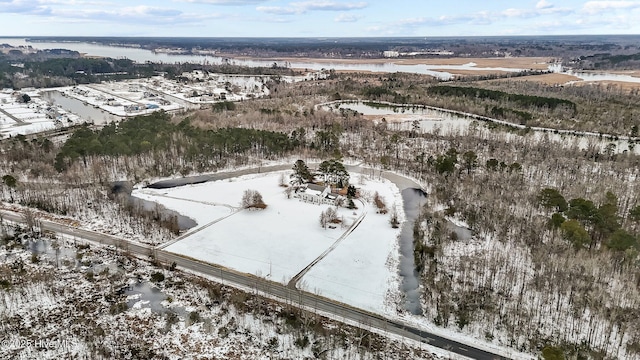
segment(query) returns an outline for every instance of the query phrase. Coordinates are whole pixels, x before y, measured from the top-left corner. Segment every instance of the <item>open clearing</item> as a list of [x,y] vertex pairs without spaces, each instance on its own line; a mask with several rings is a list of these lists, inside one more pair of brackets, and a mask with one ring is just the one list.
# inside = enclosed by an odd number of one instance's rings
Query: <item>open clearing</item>
[[328,58],[271,58],[267,59],[261,58],[241,57],[229,55],[229,57],[240,59],[248,59],[270,61],[307,62],[322,63],[366,64],[373,64],[392,63],[400,65],[453,65],[457,66],[471,63],[475,63],[477,67],[486,67],[546,70],[552,61],[552,58],[540,57],[507,57],[485,58],[470,58],[464,57],[442,58],[419,59],[413,58],[390,58],[368,59],[350,59]]
[[[628,91],[636,89],[640,89],[640,82],[635,82],[623,81],[607,80],[593,81],[585,80],[573,75],[558,73],[552,73],[548,74],[534,75],[509,78],[509,81],[527,81],[536,82],[551,86],[562,85],[591,86],[595,85],[598,86],[615,86]],[[611,74],[618,75],[622,75],[637,76],[637,72],[611,72]],[[489,82],[504,81],[504,79],[497,79],[495,80],[488,80]]]
[[393,60],[394,63],[408,65],[422,64],[429,65],[464,65],[470,63],[475,63],[477,67],[496,68],[516,68],[523,69],[546,70],[553,59],[541,57],[510,57],[488,58],[473,58],[460,57],[456,58],[450,58],[442,59],[438,58],[434,59],[401,59]]
[[636,83],[621,81],[578,81],[572,84],[576,85],[585,86],[606,86],[617,87],[623,90],[629,91],[636,90],[640,89],[640,83]]
[[[165,250],[270,279],[285,284],[338,240],[358,218],[364,215],[361,223],[300,280],[298,287],[371,311],[384,312],[390,305],[389,297],[398,292],[397,262],[399,229],[390,228],[389,215],[377,214],[371,200],[376,191],[384,198],[388,208],[396,207],[400,220],[403,220],[402,201],[398,188],[387,180],[371,179],[363,175],[351,173],[351,182],[360,190],[362,202],[356,200],[357,210],[338,208],[338,217],[343,219],[343,225],[335,224],[334,228],[323,229],[319,221],[320,213],[330,206],[302,202],[296,198],[287,198],[283,187],[278,185],[282,173],[288,178],[290,171],[242,176],[238,178],[165,189],[138,189],[133,192],[133,196],[155,201],[197,221],[199,225],[187,233],[183,239],[168,246]],[[258,190],[268,206],[263,210],[248,210],[239,208],[243,192],[248,189]]]
[[[507,80],[512,81],[528,81],[541,83],[547,85],[562,85],[566,84],[570,82],[581,82],[580,78],[571,75],[558,73],[551,73],[547,74],[533,75],[528,76],[512,77]],[[504,81],[506,79],[497,79],[495,80],[488,80],[489,82]]]

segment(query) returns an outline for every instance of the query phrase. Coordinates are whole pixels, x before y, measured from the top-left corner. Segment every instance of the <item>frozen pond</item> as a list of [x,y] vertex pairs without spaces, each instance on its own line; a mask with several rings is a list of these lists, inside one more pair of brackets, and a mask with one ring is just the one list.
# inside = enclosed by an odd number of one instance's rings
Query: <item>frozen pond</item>
[[[592,82],[605,81],[615,81],[619,82],[640,83],[640,78],[628,75],[616,74],[602,73],[598,73],[578,72],[570,71],[565,74],[577,77],[584,81]],[[569,84],[576,83],[576,80],[568,83]]]
[[410,105],[406,106],[362,101],[352,102],[347,101],[343,102],[338,102],[321,106],[323,110],[334,111],[353,110],[365,116],[376,116],[375,122],[386,121],[387,127],[392,130],[412,130],[415,120],[419,125],[419,130],[426,132],[431,132],[436,129],[443,130],[463,130],[469,127],[473,120],[450,113],[445,112],[420,105],[412,106]]
[[197,225],[196,221],[175,211],[168,209],[164,206],[156,202],[137,197],[132,195],[132,185],[125,181],[118,181],[113,183],[112,182],[111,195],[122,195],[126,196],[129,205],[149,213],[154,213],[164,221],[170,221],[174,218],[180,231],[191,229]]
[[317,108],[328,111],[337,112],[348,110],[355,111],[377,123],[386,122],[388,130],[407,131],[412,130],[427,133],[462,133],[469,130],[471,125],[486,134],[497,131],[504,131],[499,129],[480,128],[479,124],[489,122],[509,126],[515,128],[532,130],[523,135],[519,135],[512,132],[504,132],[510,141],[529,138],[535,141],[547,140],[558,143],[565,147],[576,146],[581,149],[598,148],[602,151],[610,151],[614,153],[621,153],[629,151],[640,155],[640,143],[637,139],[629,139],[623,136],[618,137],[605,134],[567,130],[560,130],[538,127],[529,127],[500,120],[471,114],[465,114],[445,109],[440,109],[422,105],[398,104],[363,101],[338,101],[329,103],[317,105]]
[[[562,66],[558,64],[548,66],[551,72],[558,73],[573,76],[578,78],[582,81],[592,82],[607,81],[625,82],[634,83],[640,83],[640,77],[635,77],[630,75],[618,74],[613,74],[605,72],[600,72],[594,71],[590,72],[580,71],[571,70],[571,69],[565,71]],[[568,85],[581,82],[579,81],[571,81],[566,84]]]
[[170,297],[148,282],[138,282],[124,289],[124,293],[127,297],[127,306],[130,308],[136,307],[145,308],[150,308],[153,312],[161,314],[174,313],[185,319],[187,312],[186,312],[185,308],[176,306],[170,307],[165,306],[164,302]]

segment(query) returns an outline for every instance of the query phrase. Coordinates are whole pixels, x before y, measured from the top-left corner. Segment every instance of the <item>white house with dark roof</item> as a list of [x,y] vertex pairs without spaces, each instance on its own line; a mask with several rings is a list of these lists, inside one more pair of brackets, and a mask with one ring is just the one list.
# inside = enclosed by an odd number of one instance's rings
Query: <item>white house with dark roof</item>
[[299,187],[296,191],[294,196],[305,202],[321,205],[325,205],[336,206],[344,199],[340,194],[332,193],[330,185],[325,187],[320,185],[312,184],[306,184]]

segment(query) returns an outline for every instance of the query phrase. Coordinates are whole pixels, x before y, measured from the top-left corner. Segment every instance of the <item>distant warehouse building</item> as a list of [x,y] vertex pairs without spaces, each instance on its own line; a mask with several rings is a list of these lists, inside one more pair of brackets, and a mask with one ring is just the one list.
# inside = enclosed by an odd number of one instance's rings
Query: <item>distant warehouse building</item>
[[384,57],[390,58],[395,57],[399,57],[400,55],[401,54],[397,51],[384,51],[383,54]]

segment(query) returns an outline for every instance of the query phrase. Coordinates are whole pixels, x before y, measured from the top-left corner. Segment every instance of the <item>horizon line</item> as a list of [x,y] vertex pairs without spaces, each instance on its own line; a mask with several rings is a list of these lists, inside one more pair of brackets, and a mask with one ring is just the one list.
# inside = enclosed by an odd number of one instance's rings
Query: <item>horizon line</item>
[[124,35],[0,35],[0,38],[151,38],[177,38],[200,39],[219,39],[234,38],[257,39],[352,39],[373,39],[406,38],[415,39],[426,38],[424,39],[435,38],[503,38],[526,37],[584,37],[595,36],[599,37],[612,36],[640,36],[640,33],[636,34],[563,34],[531,35],[450,35],[428,36],[390,36],[166,36]]

